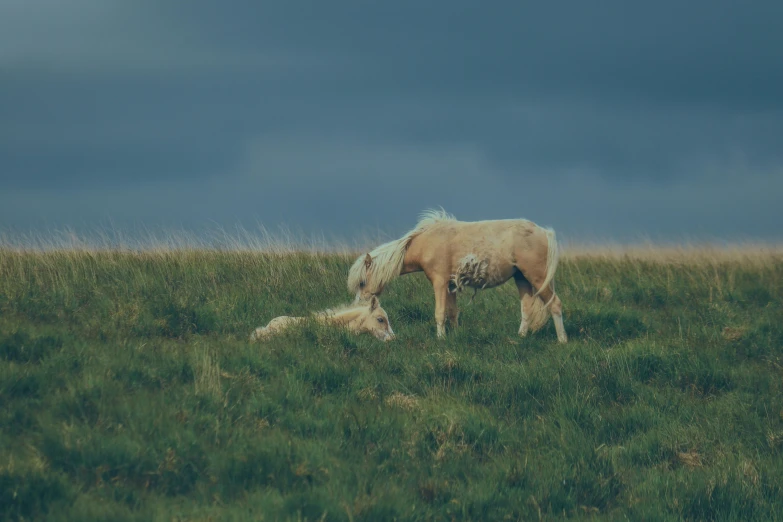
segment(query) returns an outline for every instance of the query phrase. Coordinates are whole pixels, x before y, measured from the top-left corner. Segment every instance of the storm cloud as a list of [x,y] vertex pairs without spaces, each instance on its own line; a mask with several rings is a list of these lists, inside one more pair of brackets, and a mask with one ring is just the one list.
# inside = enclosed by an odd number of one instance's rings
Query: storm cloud
[[343,237],[376,226],[395,234],[412,226],[420,210],[441,205],[462,219],[524,217],[555,227],[567,239],[780,239],[783,214],[777,200],[783,189],[783,4],[766,0],[743,5],[729,1],[575,4],[504,2],[398,2],[376,5],[358,1],[261,3],[204,1],[12,0],[0,4],[0,227],[86,226],[107,219],[119,226],[136,223],[155,226],[261,223],[273,229],[278,223]]

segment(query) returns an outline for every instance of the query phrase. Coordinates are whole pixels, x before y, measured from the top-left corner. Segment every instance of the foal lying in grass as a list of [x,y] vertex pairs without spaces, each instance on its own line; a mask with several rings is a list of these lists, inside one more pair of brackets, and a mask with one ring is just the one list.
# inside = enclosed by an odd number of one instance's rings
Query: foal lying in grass
[[[319,323],[341,326],[355,333],[370,333],[380,340],[385,341],[395,340],[395,335],[390,325],[388,317],[385,311],[380,305],[377,297],[373,296],[369,301],[351,304],[335,309],[328,309],[312,315]],[[273,319],[264,327],[258,327],[250,335],[250,341],[265,340],[285,330],[294,325],[301,324],[308,318],[300,317],[281,316]]]

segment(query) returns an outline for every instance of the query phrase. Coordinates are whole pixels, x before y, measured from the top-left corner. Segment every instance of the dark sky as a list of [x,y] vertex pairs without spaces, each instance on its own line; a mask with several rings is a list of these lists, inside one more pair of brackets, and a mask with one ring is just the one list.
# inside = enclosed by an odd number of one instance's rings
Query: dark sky
[[108,222],[119,228],[132,226],[201,228],[263,225],[273,230],[279,225],[343,238],[374,228],[396,235],[412,227],[421,209],[440,206],[466,220],[523,217],[554,227],[566,240],[701,239],[783,239],[783,29],[783,1],[769,0],[741,3],[734,0],[629,2],[324,1],[6,0],[0,3],[0,229],[85,228]]

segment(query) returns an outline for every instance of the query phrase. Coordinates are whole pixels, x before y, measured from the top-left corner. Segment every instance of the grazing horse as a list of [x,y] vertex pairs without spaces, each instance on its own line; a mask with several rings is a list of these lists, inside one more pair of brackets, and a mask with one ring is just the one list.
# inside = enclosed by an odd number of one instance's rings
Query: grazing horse
[[[385,341],[395,340],[395,335],[390,325],[387,313],[380,305],[377,296],[371,296],[370,300],[359,303],[355,303],[336,309],[330,309],[315,313],[313,316],[318,323],[342,326],[355,333],[370,333],[380,340]],[[281,316],[273,319],[264,327],[258,327],[250,335],[250,341],[266,340],[294,325],[301,324],[308,318],[302,317]]]
[[[556,328],[558,340],[564,343],[567,339],[562,317],[562,303],[555,293],[553,280],[559,257],[555,233],[552,229],[540,227],[529,220],[517,219],[461,222],[441,209],[423,212],[416,227],[400,238],[383,244],[366,254],[360,255],[350,269],[347,282],[349,291],[356,296],[356,303],[380,294],[388,283],[399,275],[423,271],[433,286],[435,297],[435,316],[438,338],[445,334],[446,316],[455,328],[458,324],[456,292],[468,286],[476,290],[498,286],[513,278],[518,289],[521,303],[521,323],[518,334],[524,337],[531,327],[536,328],[535,312],[543,311],[545,322],[547,312],[551,314]],[[539,320],[539,327],[545,323]]]

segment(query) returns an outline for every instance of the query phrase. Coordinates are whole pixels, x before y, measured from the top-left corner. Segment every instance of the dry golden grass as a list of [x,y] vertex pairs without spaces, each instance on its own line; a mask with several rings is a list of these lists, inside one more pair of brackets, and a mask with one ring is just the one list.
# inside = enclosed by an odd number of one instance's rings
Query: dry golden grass
[[198,346],[193,352],[193,366],[195,375],[194,382],[194,390],[197,395],[202,394],[211,395],[218,398],[221,394],[221,384],[220,380],[221,374],[218,358],[207,347]]
[[[221,228],[195,233],[184,230],[147,230],[131,233],[116,230],[100,229],[87,234],[80,234],[70,229],[53,230],[44,234],[23,234],[0,230],[0,252],[12,252],[25,253],[54,251],[63,256],[105,252],[119,252],[150,256],[166,256],[176,252],[231,252],[238,255],[263,253],[267,255],[282,256],[297,254],[322,254],[346,256],[351,259],[397,236],[380,232],[359,234],[349,240],[313,235],[308,236],[283,228],[275,234],[259,224],[255,232],[239,227],[230,232]],[[783,258],[783,245],[774,242],[744,241],[713,243],[682,242],[671,243],[642,242],[625,244],[608,242],[588,244],[560,240],[562,259],[638,260],[660,263],[766,262],[770,260]]]
[[404,409],[410,411],[416,409],[418,406],[418,399],[412,395],[407,395],[399,392],[395,392],[387,397],[385,401],[387,405]]
[[677,456],[679,461],[690,468],[696,468],[702,466],[702,458],[696,450],[692,449],[686,452],[678,452]]
[[772,243],[741,243],[737,242],[720,245],[687,243],[679,244],[660,244],[650,243],[625,245],[617,244],[587,245],[569,245],[562,248],[561,252],[562,258],[570,261],[587,260],[616,261],[641,261],[659,264],[712,264],[735,263],[767,264],[783,259],[783,245]]

